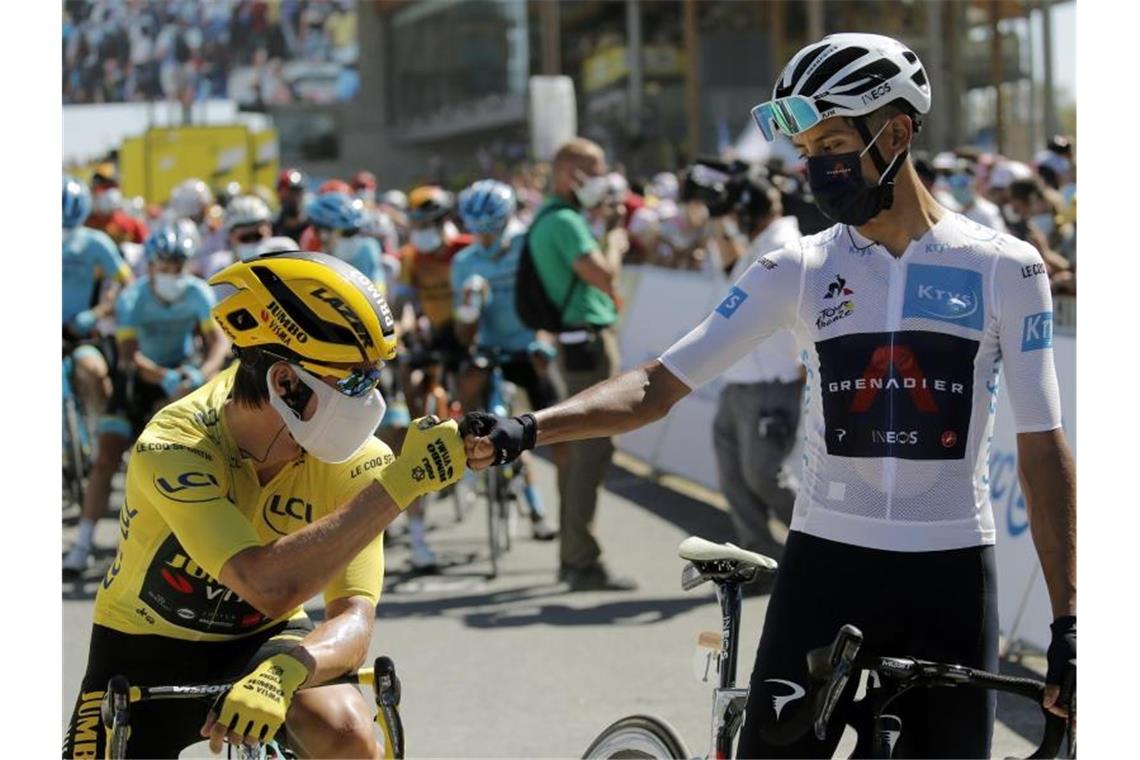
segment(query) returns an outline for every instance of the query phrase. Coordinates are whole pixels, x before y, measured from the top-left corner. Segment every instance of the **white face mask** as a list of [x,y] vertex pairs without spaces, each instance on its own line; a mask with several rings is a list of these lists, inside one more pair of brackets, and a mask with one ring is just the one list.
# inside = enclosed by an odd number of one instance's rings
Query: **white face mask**
[[269,398],[270,405],[281,417],[297,444],[318,460],[330,463],[342,463],[351,458],[366,442],[380,424],[386,409],[386,403],[377,389],[356,398],[346,396],[297,365],[290,364],[298,378],[312,390],[317,400],[317,407],[310,420],[302,420],[273,390],[269,375],[272,370],[267,371],[267,382],[271,388]]
[[241,261],[245,261],[258,257],[261,246],[260,242],[255,243],[241,243],[237,245],[236,252],[238,257]]
[[104,215],[109,214],[118,208],[121,202],[121,191],[113,188],[92,195],[92,209],[95,213]]
[[158,272],[154,276],[152,281],[155,293],[162,300],[171,303],[178,300],[186,290],[189,285],[189,278],[184,274],[174,274]]
[[443,243],[443,239],[439,229],[435,228],[429,228],[427,229],[416,229],[411,231],[409,237],[409,241],[413,247],[422,252],[432,252],[441,247]]
[[608,194],[610,189],[608,177],[604,175],[588,177],[579,170],[578,175],[580,186],[573,191],[580,205],[585,209],[595,208],[603,202]]

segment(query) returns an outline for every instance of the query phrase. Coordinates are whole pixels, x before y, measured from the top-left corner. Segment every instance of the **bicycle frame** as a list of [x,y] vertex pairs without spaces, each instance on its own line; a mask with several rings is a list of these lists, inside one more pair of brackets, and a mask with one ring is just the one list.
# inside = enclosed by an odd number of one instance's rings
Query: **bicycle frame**
[[742,600],[741,583],[716,583],[716,592],[722,615],[722,642],[720,654],[719,679],[718,687],[714,690],[709,758],[717,760],[726,760],[732,756],[732,742],[742,725],[749,689],[736,687],[739,629]]
[[[101,707],[101,718],[107,730],[106,758],[124,758],[130,733],[130,704],[150,700],[215,698],[229,689],[232,684],[209,684],[178,686],[131,686],[123,676],[115,676],[110,679]],[[384,757],[388,760],[400,760],[405,754],[405,737],[398,709],[401,697],[401,685],[391,658],[381,655],[374,662],[373,667],[362,668],[313,687],[341,684],[363,685],[373,689],[376,708],[375,720],[384,738]],[[260,757],[260,747],[252,748],[241,745],[238,756],[244,759]]]

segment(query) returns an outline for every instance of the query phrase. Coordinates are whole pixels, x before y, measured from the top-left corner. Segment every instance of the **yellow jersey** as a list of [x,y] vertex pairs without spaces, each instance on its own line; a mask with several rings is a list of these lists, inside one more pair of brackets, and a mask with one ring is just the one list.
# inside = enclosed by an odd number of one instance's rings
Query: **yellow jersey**
[[[281,621],[304,616],[301,606],[286,615],[270,620],[217,579],[225,563],[241,550],[269,543],[302,528],[346,503],[374,479],[376,474],[395,459],[382,441],[372,437],[349,462],[329,465],[303,453],[262,486],[250,461],[242,457],[221,413],[233,386],[236,363],[190,394],[157,412],[134,445],[127,469],[125,500],[120,512],[121,545],[97,592],[93,623],[126,633],[153,634],[191,641],[218,641],[254,634]],[[363,595],[376,604],[380,596],[384,569],[382,535],[351,559],[323,591],[326,604],[334,599]]]

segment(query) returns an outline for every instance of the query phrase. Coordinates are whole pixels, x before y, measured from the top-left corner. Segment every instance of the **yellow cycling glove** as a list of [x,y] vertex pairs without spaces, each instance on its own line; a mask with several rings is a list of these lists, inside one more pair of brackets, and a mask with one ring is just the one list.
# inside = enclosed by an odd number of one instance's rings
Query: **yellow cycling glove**
[[271,740],[284,722],[293,694],[309,675],[307,667],[290,654],[281,653],[268,658],[259,664],[252,672],[238,680],[221,699],[218,722],[230,731],[244,737],[251,737],[263,742]]
[[412,422],[402,447],[400,456],[377,475],[377,480],[402,511],[417,497],[440,489],[459,480],[465,472],[466,456],[463,440],[459,434],[457,421],[442,422],[431,416],[417,419]]

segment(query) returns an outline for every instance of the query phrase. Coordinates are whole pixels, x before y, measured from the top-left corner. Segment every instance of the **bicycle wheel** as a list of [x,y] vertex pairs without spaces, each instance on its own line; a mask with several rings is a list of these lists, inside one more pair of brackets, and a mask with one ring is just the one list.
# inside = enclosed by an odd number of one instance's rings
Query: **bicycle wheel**
[[622,718],[603,730],[585,751],[582,758],[597,759],[613,759],[664,758],[679,759],[691,757],[686,745],[673,728],[665,720],[652,716],[634,715]]
[[81,508],[83,503],[86,471],[86,455],[81,427],[82,422],[76,402],[72,397],[64,400],[64,419],[66,434],[64,450],[64,476],[65,494],[71,498],[72,502]]

